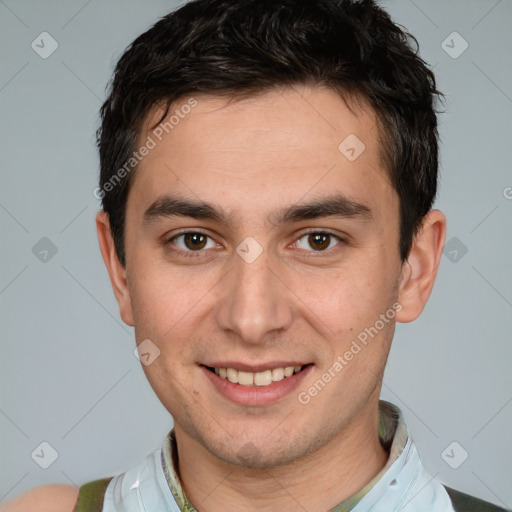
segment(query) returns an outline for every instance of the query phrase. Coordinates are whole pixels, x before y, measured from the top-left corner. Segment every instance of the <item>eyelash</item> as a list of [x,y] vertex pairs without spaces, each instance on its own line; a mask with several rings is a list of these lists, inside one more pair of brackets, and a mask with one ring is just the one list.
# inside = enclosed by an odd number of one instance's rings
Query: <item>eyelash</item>
[[196,230],[183,231],[177,234],[176,234],[165,242],[165,245],[170,247],[172,252],[180,256],[185,257],[205,257],[205,250],[191,251],[192,250],[185,251],[174,247],[172,242],[181,236],[189,234],[198,234],[203,235],[212,240],[214,239],[202,231]]
[[[173,245],[174,241],[181,236],[189,234],[201,234],[212,240],[214,239],[202,231],[196,230],[183,231],[174,235],[164,243],[165,245],[170,247],[172,252],[183,257],[204,257],[206,250],[203,249],[195,251],[189,250],[185,251],[181,249],[176,249]],[[336,239],[338,243],[332,248],[319,251],[311,250],[302,250],[311,253],[308,257],[318,257],[326,253],[332,254],[332,251],[340,250],[340,246],[347,242],[344,238],[329,231],[325,230],[318,230],[312,229],[302,233],[299,237],[295,239],[294,244],[304,237],[313,234],[320,234],[327,235]]]

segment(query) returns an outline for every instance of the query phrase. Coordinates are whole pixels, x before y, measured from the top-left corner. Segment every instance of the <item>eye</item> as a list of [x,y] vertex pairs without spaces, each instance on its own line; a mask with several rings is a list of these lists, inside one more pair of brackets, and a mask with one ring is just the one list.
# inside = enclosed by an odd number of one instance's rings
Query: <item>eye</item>
[[340,237],[327,232],[312,232],[304,235],[297,240],[296,245],[299,249],[308,250],[312,249],[317,252],[321,252],[330,249],[335,246],[342,241]]
[[212,239],[206,235],[200,232],[185,232],[187,233],[182,233],[170,239],[168,242],[174,245],[179,249],[188,252],[196,252],[200,251],[204,249],[208,249],[216,247],[216,243]]

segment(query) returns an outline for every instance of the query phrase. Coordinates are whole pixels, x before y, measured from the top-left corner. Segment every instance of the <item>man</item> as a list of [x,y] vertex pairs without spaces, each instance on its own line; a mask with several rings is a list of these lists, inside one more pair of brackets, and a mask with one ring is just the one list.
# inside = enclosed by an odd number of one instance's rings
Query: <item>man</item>
[[378,398],[396,322],[411,322],[420,315],[432,290],[445,239],[446,223],[443,213],[431,209],[436,194],[438,154],[435,77],[410,46],[411,37],[401,31],[373,1],[307,0],[197,0],[168,15],[135,41],[118,62],[109,97],[101,109],[102,122],[98,137],[102,173],[96,194],[104,203],[97,217],[98,239],[124,323],[134,326],[143,368],[153,389],[175,421],[161,448],[128,472],[81,486],[37,490],[11,504],[6,510],[99,511],[350,511],[490,511],[503,509],[443,486],[425,470],[397,407]]

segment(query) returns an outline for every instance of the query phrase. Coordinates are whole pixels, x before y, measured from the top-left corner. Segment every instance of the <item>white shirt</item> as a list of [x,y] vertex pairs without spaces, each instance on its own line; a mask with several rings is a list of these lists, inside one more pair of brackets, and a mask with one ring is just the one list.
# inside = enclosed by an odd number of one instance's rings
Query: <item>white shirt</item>
[[[383,445],[389,445],[390,454],[387,464],[362,490],[333,508],[329,512],[454,512],[450,497],[441,483],[426,471],[414,443],[408,434],[401,411],[395,406],[382,400],[379,405],[380,411],[379,436]],[[142,463],[113,478],[107,487],[104,498],[103,512],[192,512],[196,510],[185,496],[172,463],[173,453],[176,448],[173,430],[166,437],[162,447],[146,457]]]

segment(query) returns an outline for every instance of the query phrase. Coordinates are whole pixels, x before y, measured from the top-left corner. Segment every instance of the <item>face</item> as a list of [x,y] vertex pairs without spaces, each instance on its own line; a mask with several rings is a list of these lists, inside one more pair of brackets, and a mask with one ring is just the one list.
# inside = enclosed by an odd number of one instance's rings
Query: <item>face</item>
[[378,400],[381,379],[393,333],[403,267],[399,257],[399,199],[389,182],[380,157],[376,119],[370,109],[346,104],[337,93],[325,88],[285,88],[234,102],[210,96],[195,96],[196,105],[165,133],[150,131],[161,112],[154,109],[140,138],[141,145],[151,136],[156,144],[138,166],[128,198],[125,231],[127,293],[120,302],[123,320],[135,326],[137,344],[148,338],[161,353],[151,364],[142,366],[152,387],[174,419],[176,431],[188,436],[217,458],[233,464],[275,466],[297,460],[332,441]]

